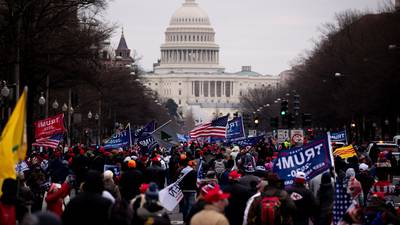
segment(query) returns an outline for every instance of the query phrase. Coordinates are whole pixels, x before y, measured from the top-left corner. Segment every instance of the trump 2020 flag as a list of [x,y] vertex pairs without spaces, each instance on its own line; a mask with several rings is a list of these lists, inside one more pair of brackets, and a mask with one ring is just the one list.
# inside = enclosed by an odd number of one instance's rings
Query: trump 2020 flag
[[240,116],[233,119],[228,122],[226,139],[227,138],[229,140],[235,140],[243,138],[245,138],[245,133],[243,124],[243,120],[241,116]]
[[[27,88],[25,88],[14,109],[1,135],[0,140],[0,187],[2,187],[3,181],[7,178],[16,178],[16,173],[15,168],[18,162],[25,159],[27,148],[26,123],[26,114]],[[0,190],[0,197],[1,195],[1,188]]]

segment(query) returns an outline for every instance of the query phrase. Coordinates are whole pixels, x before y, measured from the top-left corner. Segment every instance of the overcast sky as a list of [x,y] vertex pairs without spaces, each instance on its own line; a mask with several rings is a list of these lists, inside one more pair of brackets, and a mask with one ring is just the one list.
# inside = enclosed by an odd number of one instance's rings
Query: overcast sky
[[[334,21],[335,14],[350,9],[366,10],[375,11],[382,5],[383,0],[196,0],[200,7],[206,11],[216,32],[216,42],[220,47],[220,64],[225,67],[227,72],[235,72],[240,70],[242,65],[252,65],[252,70],[264,74],[276,75],[284,70],[289,69],[291,64],[299,55],[312,48],[312,41],[318,39],[320,33],[319,29],[325,23]],[[164,33],[175,10],[182,6],[183,0],[112,0],[105,16],[108,21],[124,27],[124,33],[129,48],[133,49],[142,57],[140,64],[147,70],[152,70],[152,65],[160,56],[160,46],[164,41]],[[114,35],[112,42],[113,47],[117,46],[121,31],[120,28]]]

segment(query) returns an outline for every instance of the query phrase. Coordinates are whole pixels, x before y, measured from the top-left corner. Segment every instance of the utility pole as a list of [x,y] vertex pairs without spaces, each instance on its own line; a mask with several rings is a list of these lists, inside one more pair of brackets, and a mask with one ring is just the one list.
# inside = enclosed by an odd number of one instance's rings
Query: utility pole
[[67,117],[68,121],[68,136],[67,138],[68,146],[71,147],[71,112],[72,96],[72,90],[73,89],[69,88],[68,97],[68,107],[67,111],[68,119]]

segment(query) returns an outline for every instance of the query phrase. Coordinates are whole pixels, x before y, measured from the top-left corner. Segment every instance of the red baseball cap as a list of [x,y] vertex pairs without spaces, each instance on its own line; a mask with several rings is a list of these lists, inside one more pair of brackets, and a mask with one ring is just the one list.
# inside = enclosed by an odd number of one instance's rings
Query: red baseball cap
[[229,179],[233,180],[237,180],[241,178],[241,174],[240,174],[235,170],[234,170],[230,172],[229,175]]
[[210,203],[217,202],[221,200],[227,199],[231,196],[230,195],[229,193],[225,193],[218,187],[220,186],[217,186],[212,189],[208,191],[209,192],[205,194],[204,199],[206,202]]

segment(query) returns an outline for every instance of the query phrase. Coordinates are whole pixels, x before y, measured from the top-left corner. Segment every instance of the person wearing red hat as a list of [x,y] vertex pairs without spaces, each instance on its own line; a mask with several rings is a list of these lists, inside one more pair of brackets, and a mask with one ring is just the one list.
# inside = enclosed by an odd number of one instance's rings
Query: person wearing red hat
[[305,187],[306,178],[306,174],[302,171],[297,172],[295,177],[293,186],[289,187],[287,191],[290,197],[294,202],[296,206],[297,210],[295,212],[293,216],[293,223],[297,225],[305,225],[309,224],[309,219],[314,216],[315,211],[316,212],[317,208],[316,204],[316,200],[311,190]]
[[228,198],[230,197],[230,193],[225,193],[218,187],[220,186],[216,186],[207,192],[204,196],[204,200],[206,203],[203,210],[198,213],[194,215],[190,221],[190,225],[229,225],[229,221],[223,214],[224,210],[229,203]]
[[166,176],[166,170],[162,169],[161,164],[161,160],[159,156],[156,156],[151,159],[151,165],[145,169],[145,173],[144,171],[146,181],[147,183],[154,182],[157,184],[160,189],[163,189],[164,187]]
[[235,170],[234,170],[229,173],[229,183],[223,188],[224,192],[230,193],[231,197],[229,199],[230,204],[225,208],[225,214],[229,221],[230,225],[242,225],[243,221],[243,217],[246,206],[247,201],[252,195],[250,188],[238,182],[242,175]]

